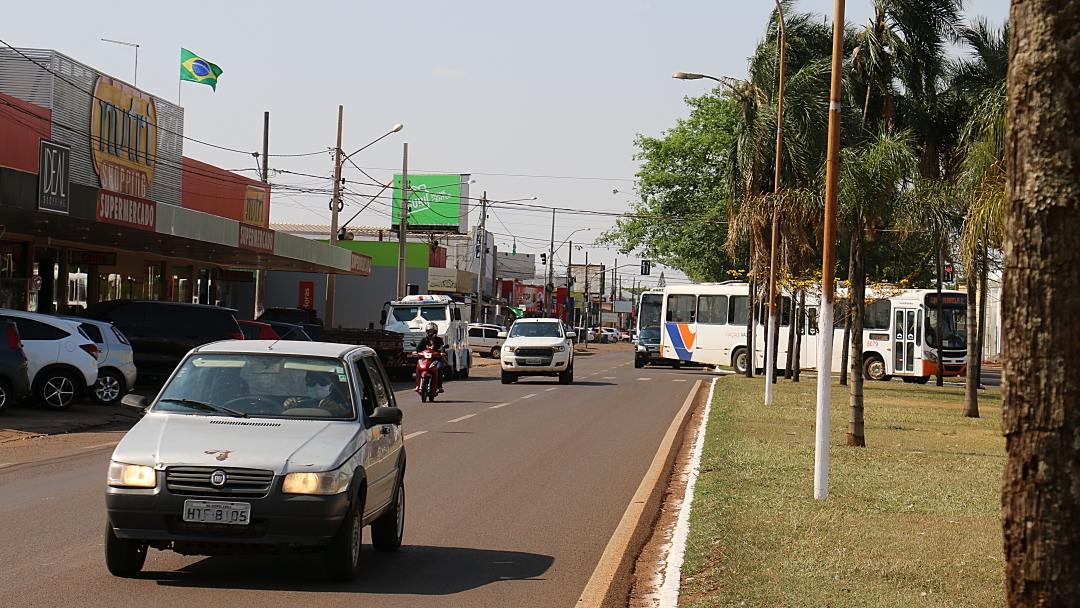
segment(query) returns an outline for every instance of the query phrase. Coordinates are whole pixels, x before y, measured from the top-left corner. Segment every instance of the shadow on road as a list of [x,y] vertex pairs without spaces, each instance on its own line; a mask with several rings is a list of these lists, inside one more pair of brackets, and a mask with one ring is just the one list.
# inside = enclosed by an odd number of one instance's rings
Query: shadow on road
[[376,553],[369,545],[365,545],[362,552],[363,571],[359,579],[352,583],[336,583],[327,580],[323,572],[323,563],[321,554],[277,556],[224,556],[210,557],[174,572],[144,572],[141,577],[153,580],[164,586],[233,589],[321,592],[325,591],[375,594],[450,595],[502,581],[537,579],[549,569],[554,561],[553,557],[529,553],[452,547],[418,546],[404,546],[395,553]]

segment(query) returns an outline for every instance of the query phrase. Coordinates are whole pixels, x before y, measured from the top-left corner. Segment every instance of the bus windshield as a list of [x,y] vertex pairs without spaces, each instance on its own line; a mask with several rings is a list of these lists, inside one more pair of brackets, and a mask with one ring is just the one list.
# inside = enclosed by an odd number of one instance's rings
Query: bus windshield
[[[962,350],[967,348],[966,340],[967,336],[966,308],[945,307],[943,311],[944,322],[942,326],[942,337],[944,349],[952,350]],[[936,307],[927,307],[926,345],[931,348],[936,348],[938,311]]]
[[638,327],[639,329],[651,326],[658,326],[660,322],[663,299],[663,295],[659,293],[647,293],[642,294],[638,313]]

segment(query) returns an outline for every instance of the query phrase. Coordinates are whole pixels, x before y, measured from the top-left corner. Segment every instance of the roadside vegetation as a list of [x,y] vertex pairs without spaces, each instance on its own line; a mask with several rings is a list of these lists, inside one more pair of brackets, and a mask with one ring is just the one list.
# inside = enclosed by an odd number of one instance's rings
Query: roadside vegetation
[[865,393],[866,430],[876,437],[869,448],[845,447],[847,422],[841,414],[848,395],[833,390],[829,500],[813,500],[815,383],[777,383],[773,407],[761,403],[761,380],[731,376],[718,380],[694,499],[680,601],[682,606],[1004,606],[1005,599],[1000,496],[1005,454],[998,394],[986,392],[979,419],[956,416],[964,401],[964,389],[868,382]]

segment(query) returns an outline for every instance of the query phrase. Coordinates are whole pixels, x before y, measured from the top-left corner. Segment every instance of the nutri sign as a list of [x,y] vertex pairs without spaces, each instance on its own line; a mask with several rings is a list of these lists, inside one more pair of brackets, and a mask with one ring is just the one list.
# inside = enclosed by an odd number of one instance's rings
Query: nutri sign
[[65,145],[45,140],[40,140],[38,171],[39,176],[38,209],[57,213],[68,214],[70,209],[69,189],[70,183],[70,147]]
[[272,254],[274,253],[275,231],[243,223],[239,223],[239,237],[238,246],[243,249],[258,251]]
[[304,309],[314,310],[314,282],[299,282],[299,290],[298,307]]
[[156,231],[156,202],[101,190],[99,190],[96,207],[96,221],[121,225],[144,230]]
[[99,176],[102,189],[146,199],[153,178],[157,157],[158,129],[155,102],[148,94],[101,74],[96,81],[91,106],[91,151],[95,169]]

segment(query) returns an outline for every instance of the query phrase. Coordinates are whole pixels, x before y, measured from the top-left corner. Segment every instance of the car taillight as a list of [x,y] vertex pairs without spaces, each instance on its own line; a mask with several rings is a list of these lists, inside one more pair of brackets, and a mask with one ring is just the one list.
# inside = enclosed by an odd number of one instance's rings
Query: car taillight
[[97,358],[98,348],[96,345],[97,344],[90,343],[86,344],[81,344],[80,347],[81,348],[96,359]]
[[112,325],[112,330],[115,335],[120,342],[126,345],[130,345],[129,341],[123,333],[116,327]]
[[16,327],[13,325],[9,326],[7,334],[9,347],[14,350],[22,350],[22,345],[20,336]]
[[243,340],[244,338],[244,334],[242,333],[228,333],[227,335],[232,338],[238,340]]

